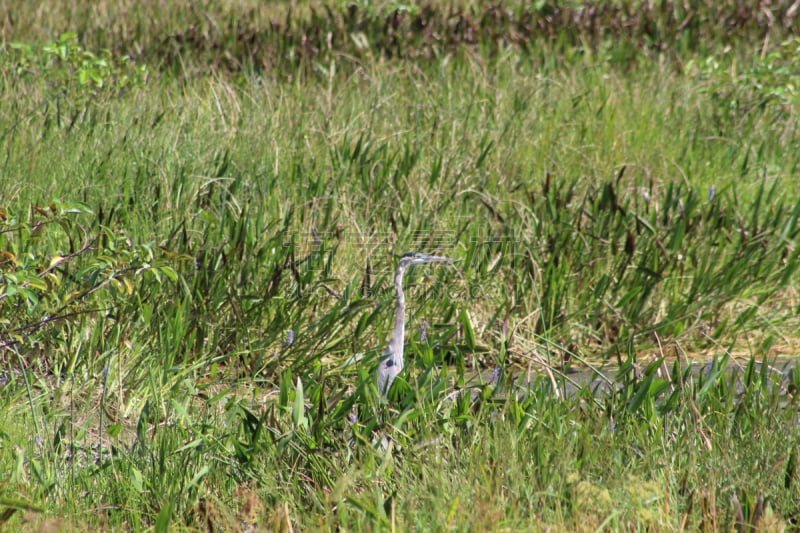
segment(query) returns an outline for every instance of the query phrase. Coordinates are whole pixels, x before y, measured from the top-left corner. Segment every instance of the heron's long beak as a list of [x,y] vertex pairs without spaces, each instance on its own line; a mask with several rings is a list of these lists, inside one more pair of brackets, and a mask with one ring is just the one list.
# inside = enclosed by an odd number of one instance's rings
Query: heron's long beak
[[418,263],[441,262],[451,262],[454,260],[442,256],[438,256],[423,254],[418,254],[414,259],[413,263]]

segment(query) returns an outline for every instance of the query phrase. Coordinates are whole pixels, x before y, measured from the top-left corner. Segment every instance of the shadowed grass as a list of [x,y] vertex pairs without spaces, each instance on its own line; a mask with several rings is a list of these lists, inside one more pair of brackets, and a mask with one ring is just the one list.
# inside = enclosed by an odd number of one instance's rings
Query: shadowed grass
[[413,59],[424,63],[465,52],[476,57],[494,58],[511,49],[537,58],[544,63],[568,61],[573,54],[580,55],[602,50],[612,62],[624,66],[640,57],[668,55],[680,63],[684,54],[698,52],[705,55],[726,45],[762,43],[763,49],[792,35],[796,7],[791,0],[761,2],[756,6],[743,1],[715,2],[630,1],[598,2],[561,1],[530,3],[514,1],[490,4],[472,0],[452,2],[431,1],[422,5],[396,2],[273,2],[266,6],[252,0],[230,2],[207,0],[199,4],[182,0],[164,4],[155,2],[101,1],[90,4],[53,0],[43,9],[37,5],[14,5],[4,0],[7,16],[0,20],[0,32],[5,42],[24,36],[34,42],[49,42],[63,32],[75,32],[88,49],[111,51],[114,56],[128,57],[172,73],[183,72],[202,77],[211,68],[234,73],[249,71],[280,73],[298,66],[303,74],[320,73],[331,59],[348,58],[364,65],[379,59]]

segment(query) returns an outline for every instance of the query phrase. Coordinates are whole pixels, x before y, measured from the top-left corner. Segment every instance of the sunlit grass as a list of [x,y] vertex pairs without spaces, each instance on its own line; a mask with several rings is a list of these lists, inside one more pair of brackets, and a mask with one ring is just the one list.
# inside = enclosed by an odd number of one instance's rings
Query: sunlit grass
[[[797,350],[798,195],[792,187],[800,160],[792,93],[766,99],[756,54],[744,48],[721,54],[748,76],[708,67],[703,56],[639,58],[622,67],[609,47],[550,62],[509,47],[488,59],[473,51],[414,62],[331,56],[291,73],[211,71],[192,78],[155,65],[152,70],[87,57],[76,41],[66,40],[71,60],[34,62],[39,72],[3,70],[0,103],[3,191],[0,213],[0,501],[8,527],[96,529],[275,529],[610,530],[786,526],[797,521],[796,372],[783,364]],[[394,298],[391,276],[398,256],[408,250],[443,253],[458,262],[407,274],[409,362],[384,404],[375,393],[373,369],[390,332]],[[600,366],[618,382],[610,393],[569,386],[568,367]],[[85,69],[96,69],[105,83],[79,83]]]

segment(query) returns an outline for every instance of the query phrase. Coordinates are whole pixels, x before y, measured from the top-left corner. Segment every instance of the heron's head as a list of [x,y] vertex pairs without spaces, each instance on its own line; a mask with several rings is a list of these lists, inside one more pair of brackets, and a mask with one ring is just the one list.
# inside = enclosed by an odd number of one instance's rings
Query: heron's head
[[400,267],[405,267],[413,265],[424,264],[436,262],[449,262],[453,260],[445,257],[424,254],[417,252],[408,252],[401,257],[399,264]]

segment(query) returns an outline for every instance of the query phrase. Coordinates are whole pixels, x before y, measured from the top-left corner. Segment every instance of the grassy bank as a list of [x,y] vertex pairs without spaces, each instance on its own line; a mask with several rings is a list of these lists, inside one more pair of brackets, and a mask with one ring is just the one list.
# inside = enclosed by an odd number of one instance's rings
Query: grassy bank
[[[647,11],[661,27],[657,46],[639,46],[645,34],[631,25],[624,40],[614,40],[612,11],[605,31],[531,34],[529,43],[491,36],[491,24],[471,42],[449,41],[433,55],[389,54],[375,39],[398,12],[374,8],[283,11],[279,28],[265,16],[223,17],[220,10],[257,8],[210,3],[202,8],[156,19],[148,2],[136,17],[111,17],[118,6],[98,4],[108,21],[84,11],[70,12],[64,29],[43,14],[19,12],[2,53],[0,249],[0,454],[2,522],[11,528],[120,529],[390,529],[564,530],[784,528],[798,520],[796,377],[752,364],[793,355],[797,342],[798,193],[797,43],[782,36],[787,26],[742,19],[741,40],[716,34],[700,48],[697,30],[674,40],[679,7],[664,3]],[[392,326],[394,264],[407,249],[440,253],[458,260],[452,266],[414,269],[408,278],[408,362],[385,404],[374,393],[372,372]],[[596,398],[589,389],[564,397],[555,390],[565,365],[620,363],[618,392]],[[315,15],[342,25],[357,14],[363,41],[351,27],[325,52],[290,56]],[[220,39],[188,42],[177,56],[157,51],[164,32],[188,31],[193,17],[215,22]],[[403,18],[396,46],[429,46],[413,21],[424,13],[438,25],[436,6]],[[271,48],[238,49],[234,24],[247,24]],[[472,17],[488,16],[489,7],[475,4],[462,11]],[[734,376],[721,370],[736,358],[746,369]],[[720,361],[699,374],[688,367],[712,359]],[[710,8],[699,5],[694,16],[711,20]],[[526,6],[509,5],[516,25]]]

